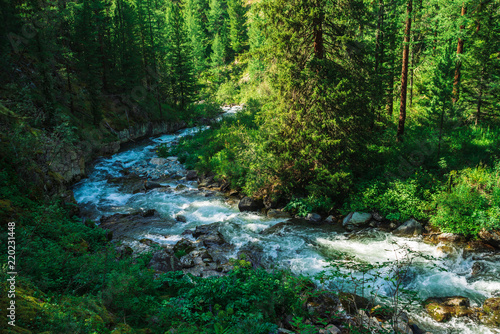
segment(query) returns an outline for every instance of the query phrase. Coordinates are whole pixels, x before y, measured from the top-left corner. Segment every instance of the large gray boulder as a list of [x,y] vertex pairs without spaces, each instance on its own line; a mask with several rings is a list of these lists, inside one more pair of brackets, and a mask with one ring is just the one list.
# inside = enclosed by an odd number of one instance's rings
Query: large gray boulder
[[392,233],[397,236],[408,237],[413,237],[418,236],[422,234],[423,228],[421,224],[419,222],[412,218],[404,223],[396,229]]
[[240,211],[240,212],[251,211],[258,211],[265,207],[262,200],[256,200],[249,197],[245,197],[239,202],[238,207]]
[[355,229],[360,228],[368,224],[372,216],[370,213],[354,212],[345,217],[343,221],[343,227],[344,227],[351,230]]
[[321,218],[322,218],[319,214],[315,213],[310,213],[306,216],[306,220],[316,223],[317,223],[321,222]]

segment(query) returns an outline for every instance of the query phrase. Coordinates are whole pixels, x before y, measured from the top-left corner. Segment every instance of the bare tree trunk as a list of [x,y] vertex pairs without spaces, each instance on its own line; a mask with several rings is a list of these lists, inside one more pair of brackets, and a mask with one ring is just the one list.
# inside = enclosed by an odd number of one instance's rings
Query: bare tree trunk
[[402,64],[401,87],[401,97],[399,121],[397,132],[397,141],[402,141],[404,133],[406,116],[407,85],[408,78],[407,77],[408,71],[408,67],[409,45],[411,32],[412,12],[412,0],[409,0],[407,7],[407,15],[405,31],[404,39],[403,54]]
[[[458,59],[456,65],[454,78],[453,89],[453,96],[452,100],[454,104],[455,103],[459,100],[460,90],[461,68],[461,61],[462,60]],[[458,38],[457,52],[457,56],[463,53],[464,40],[462,38]],[[466,10],[465,3],[464,3],[461,10],[461,14],[463,17],[466,13]],[[464,25],[461,25],[459,30],[463,30],[465,28]]]

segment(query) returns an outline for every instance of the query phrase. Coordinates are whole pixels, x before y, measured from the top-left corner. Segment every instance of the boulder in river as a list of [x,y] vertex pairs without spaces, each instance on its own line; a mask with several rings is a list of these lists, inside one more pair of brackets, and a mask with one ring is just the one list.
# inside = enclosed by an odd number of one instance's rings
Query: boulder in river
[[198,172],[195,170],[188,170],[186,176],[186,180],[189,181],[196,180],[198,177]]
[[314,223],[320,223],[321,221],[321,216],[319,214],[315,213],[310,213],[306,216],[306,220],[307,220]]
[[270,218],[292,218],[292,216],[288,212],[277,209],[269,209],[267,213],[267,216]]
[[435,320],[439,322],[444,322],[449,320],[453,317],[462,317],[474,315],[474,311],[470,307],[470,302],[468,298],[460,296],[454,296],[452,297],[429,298],[424,302],[424,306],[428,314]]
[[437,240],[440,242],[449,243],[458,243],[465,242],[465,237],[461,235],[457,234],[449,233],[442,233],[437,236]]
[[260,211],[263,207],[264,209],[264,205],[262,200],[256,200],[252,198],[248,197],[243,197],[245,198],[241,199],[238,205],[240,212],[251,211]]
[[185,223],[187,222],[187,218],[185,216],[181,215],[178,215],[175,217],[176,221],[180,222]]
[[418,236],[422,234],[423,227],[422,226],[419,222],[412,218],[404,223],[395,230],[393,232],[394,235],[406,237]]
[[372,216],[370,213],[354,212],[345,217],[343,221],[343,226],[347,229],[353,230],[364,226],[368,224]]
[[112,240],[134,239],[139,240],[143,238],[145,233],[155,228],[162,229],[167,228],[170,224],[173,225],[173,222],[160,216],[155,210],[149,210],[148,211],[129,214],[114,214],[114,215],[101,218],[100,228],[110,231],[112,234]]
[[332,224],[336,222],[336,220],[334,216],[332,215],[331,215],[327,217],[324,222],[330,224]]
[[163,187],[160,183],[151,181],[150,180],[146,180],[144,183],[144,187],[146,190],[150,190],[159,188]]

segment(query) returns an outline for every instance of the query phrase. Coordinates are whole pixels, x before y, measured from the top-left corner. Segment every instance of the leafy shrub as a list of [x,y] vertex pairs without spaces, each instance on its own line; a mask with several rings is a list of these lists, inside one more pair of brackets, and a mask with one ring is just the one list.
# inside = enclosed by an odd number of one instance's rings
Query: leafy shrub
[[412,217],[416,219],[425,219],[429,216],[426,210],[430,204],[430,191],[424,187],[420,187],[419,173],[413,177],[406,180],[395,180],[387,183],[380,180],[369,181],[361,184],[357,187],[357,191],[351,196],[349,200],[344,206],[344,213],[351,211],[368,211],[377,210],[388,219],[402,221],[406,220]]
[[435,195],[434,199],[437,210],[436,214],[431,218],[431,222],[445,232],[461,233],[467,236],[476,236],[482,229],[491,230],[500,228],[500,163],[497,163],[495,168],[487,168],[483,166],[479,166],[475,168],[468,168],[460,172],[453,172],[449,174],[449,182],[440,192]]
[[162,325],[166,327],[182,327],[184,323],[195,324],[206,333],[265,333],[274,332],[277,328],[276,323],[288,315],[302,315],[301,303],[299,294],[311,288],[308,279],[293,276],[288,272],[279,271],[269,272],[262,269],[252,269],[245,260],[239,260],[233,271],[226,276],[220,277],[201,278],[175,273],[168,273],[164,279],[165,285],[173,288],[178,292],[176,296],[165,302],[160,312]]
[[310,213],[315,212],[328,212],[332,208],[333,204],[332,200],[326,196],[317,198],[311,195],[306,198],[294,198],[285,206],[284,210],[291,212],[299,216],[303,217]]

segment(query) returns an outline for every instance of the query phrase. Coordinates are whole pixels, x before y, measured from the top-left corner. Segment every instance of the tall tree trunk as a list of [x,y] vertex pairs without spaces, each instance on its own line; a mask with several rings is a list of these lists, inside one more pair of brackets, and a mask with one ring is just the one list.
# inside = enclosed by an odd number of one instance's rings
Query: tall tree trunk
[[319,59],[323,59],[324,57],[324,47],[323,32],[323,28],[324,14],[320,3],[317,3],[316,6],[319,12],[319,14],[317,14],[313,20],[314,30],[313,35],[314,33],[314,50],[315,56]]
[[[455,103],[459,100],[460,90],[461,68],[461,61],[459,57],[456,64],[454,79],[453,88],[453,96],[452,100],[454,104]],[[458,39],[457,52],[457,56],[460,57],[460,56],[463,52],[464,41],[463,39],[459,37]],[[461,10],[461,14],[463,17],[466,13],[466,9],[465,4],[464,2]],[[460,30],[463,30],[465,28],[464,25],[460,25]]]
[[394,80],[395,72],[394,74],[395,68],[395,29],[394,25],[396,15],[395,14],[394,5],[392,5],[391,11],[391,15],[389,18],[390,26],[389,24],[387,28],[390,30],[387,34],[390,38],[389,52],[388,55],[390,57],[389,64],[389,69],[387,89],[386,96],[386,110],[389,117],[392,117],[393,113],[394,105],[393,106],[394,100]]
[[375,63],[375,71],[376,75],[379,75],[379,69],[380,65],[383,61],[383,32],[384,15],[383,11],[384,7],[383,0],[379,0],[378,5],[379,6],[378,11],[378,16],[376,36],[376,40]]
[[403,139],[405,125],[406,115],[407,86],[408,63],[409,49],[409,45],[411,32],[412,12],[412,0],[409,0],[407,7],[407,15],[405,31],[404,39],[403,54],[402,64],[401,85],[401,97],[399,121],[397,132],[397,141],[402,141]]

